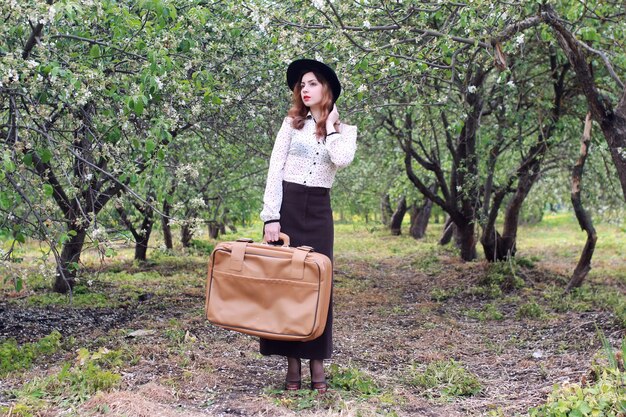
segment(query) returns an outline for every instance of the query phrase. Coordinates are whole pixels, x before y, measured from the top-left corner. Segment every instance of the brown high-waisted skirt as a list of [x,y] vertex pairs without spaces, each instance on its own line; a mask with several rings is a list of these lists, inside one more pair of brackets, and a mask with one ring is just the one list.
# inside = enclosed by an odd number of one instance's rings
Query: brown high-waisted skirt
[[[280,214],[280,221],[281,231],[290,237],[290,246],[294,247],[305,245],[313,247],[315,251],[326,255],[333,261],[333,245],[334,233],[332,213],[330,202],[330,189],[319,187],[309,187],[302,185],[283,181],[283,197]],[[325,329],[322,335],[314,340],[305,342],[281,341],[260,338],[260,353],[264,355],[278,355],[308,359],[330,359],[332,352],[332,325],[333,321],[332,308],[332,295],[331,293],[329,311]]]

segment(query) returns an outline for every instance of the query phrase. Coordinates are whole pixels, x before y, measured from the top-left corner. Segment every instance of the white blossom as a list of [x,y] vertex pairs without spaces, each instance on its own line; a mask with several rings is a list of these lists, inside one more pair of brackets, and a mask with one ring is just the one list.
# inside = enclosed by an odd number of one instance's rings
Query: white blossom
[[101,238],[107,237],[106,236],[106,229],[100,226],[98,226],[94,228],[91,234],[93,240],[98,240]]
[[516,86],[513,80],[509,80],[507,83],[507,86],[514,88]]
[[322,10],[324,6],[324,0],[312,0],[314,7],[315,7],[320,10]]
[[471,86],[468,86],[467,91],[471,94],[472,94],[476,93],[477,89],[477,87],[473,85],[469,85]]
[[196,207],[201,208],[205,207],[206,205],[205,201],[200,197],[194,197],[196,198],[192,198],[189,203],[192,207]]
[[367,20],[366,19],[363,23],[363,26],[368,29],[371,28],[371,23]]
[[524,43],[524,39],[525,37],[524,33],[520,33],[516,38],[515,41],[518,46],[522,45]]
[[364,92],[368,90],[368,89],[367,85],[363,84],[361,84],[358,88],[357,92]]
[[48,13],[48,21],[53,21],[55,16],[57,12],[57,11],[54,5],[52,5],[49,10]]

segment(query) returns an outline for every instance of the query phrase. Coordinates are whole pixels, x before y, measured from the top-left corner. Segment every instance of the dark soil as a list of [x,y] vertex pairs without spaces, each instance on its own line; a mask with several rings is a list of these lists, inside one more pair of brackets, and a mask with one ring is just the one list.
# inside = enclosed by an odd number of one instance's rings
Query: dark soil
[[36,341],[56,330],[63,335],[79,335],[88,334],[96,330],[105,332],[113,328],[123,327],[137,315],[137,310],[133,309],[85,308],[77,309],[65,307],[51,306],[40,308],[26,308],[7,303],[0,303],[0,341],[11,338],[20,343]]

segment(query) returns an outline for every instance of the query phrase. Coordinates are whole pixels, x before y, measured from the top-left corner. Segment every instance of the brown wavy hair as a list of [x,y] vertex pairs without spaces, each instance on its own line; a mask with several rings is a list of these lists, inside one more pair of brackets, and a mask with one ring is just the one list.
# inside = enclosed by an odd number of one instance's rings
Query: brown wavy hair
[[316,134],[318,138],[325,138],[327,133],[326,130],[326,121],[332,109],[333,104],[333,97],[331,89],[326,79],[320,74],[314,71],[305,71],[301,76],[299,81],[296,84],[293,90],[292,99],[292,106],[288,112],[288,116],[292,118],[292,127],[296,129],[301,129],[304,125],[309,109],[304,103],[301,96],[301,84],[302,76],[309,72],[313,72],[316,78],[323,86],[323,91],[321,103],[322,107],[322,114],[319,120],[316,120]]

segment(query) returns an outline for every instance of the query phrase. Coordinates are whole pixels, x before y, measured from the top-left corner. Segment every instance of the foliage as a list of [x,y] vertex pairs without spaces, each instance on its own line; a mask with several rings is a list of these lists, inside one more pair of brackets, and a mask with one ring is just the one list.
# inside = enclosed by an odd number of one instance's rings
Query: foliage
[[15,340],[8,340],[0,344],[0,376],[3,376],[10,372],[17,370],[26,369],[30,367],[39,357],[52,354],[59,350],[61,346],[61,334],[57,331],[53,331],[52,333],[36,342],[28,343],[19,346]]
[[[344,88],[338,103],[342,120],[359,126],[359,150],[354,165],[338,174],[332,202],[341,219],[377,219],[381,198],[406,195],[410,202],[422,201],[422,195],[407,178],[400,135],[409,135],[426,162],[413,170],[428,185],[436,179],[449,185],[435,194],[440,197],[450,194],[444,212],[464,201],[475,200],[465,220],[483,226],[493,193],[515,186],[521,162],[548,126],[552,126],[539,176],[522,213],[522,220],[540,219],[546,208],[563,208],[569,201],[569,168],[576,155],[580,121],[587,108],[571,72],[563,72],[566,93],[559,102],[558,120],[554,120],[554,76],[568,65],[552,30],[538,19],[545,5],[539,2],[399,3],[390,8],[385,2],[269,2],[265,0],[210,3],[199,0],[141,0],[128,5],[109,0],[97,2],[28,0],[3,2],[0,11],[5,23],[0,30],[0,118],[0,219],[1,257],[17,257],[16,249],[30,238],[49,242],[43,257],[55,257],[71,275],[82,265],[79,259],[59,259],[70,242],[89,245],[106,257],[116,256],[112,243],[128,234],[112,206],[125,207],[132,224],[138,224],[146,202],[172,217],[172,224],[191,229],[191,236],[210,224],[248,224],[257,218],[272,141],[288,106],[289,93],[282,80],[286,63],[303,53],[334,65]],[[623,27],[615,19],[620,5],[594,2],[585,7],[567,1],[552,5],[575,35],[607,55],[619,75],[626,65]],[[586,176],[605,187],[585,187],[585,198],[595,213],[616,222],[623,222],[623,209],[608,146],[596,128]],[[475,135],[475,148],[462,158],[450,151],[463,142],[461,133],[471,122],[472,99],[484,101]],[[618,101],[620,92],[597,54],[588,55],[607,100]],[[506,55],[506,68],[494,69],[494,45]],[[388,129],[389,124],[408,120],[399,133]],[[17,274],[9,278],[17,291],[24,283]],[[471,84],[479,70],[486,74],[480,85]]]
[[430,293],[430,298],[434,301],[440,302],[456,296],[462,292],[462,288],[445,289],[441,288],[433,288]]
[[481,321],[492,320],[502,320],[505,316],[498,309],[495,305],[491,303],[487,303],[481,310],[468,310],[466,314],[470,317],[477,319]]
[[205,241],[197,239],[193,239],[191,242],[191,247],[193,248],[200,254],[210,255],[214,249],[214,245]]
[[17,400],[16,406],[34,412],[38,409],[44,408],[47,401],[57,404],[63,404],[72,406],[82,403],[97,392],[104,391],[109,391],[119,385],[122,376],[114,370],[123,365],[123,352],[101,348],[93,353],[82,347],[78,352],[75,362],[67,362],[61,365],[61,369],[44,377],[38,377],[27,383],[13,393]]
[[326,401],[329,401],[325,398],[320,398],[319,394],[316,391],[304,389],[294,392],[285,393],[281,388],[280,390],[268,390],[268,393],[273,396],[272,400],[277,406],[281,406],[296,411],[301,411],[315,408],[321,405],[323,406]]
[[[517,268],[517,260],[510,257],[510,260],[506,261],[496,262],[488,264],[486,274],[481,277],[479,284],[486,287],[495,286],[499,287],[504,291],[509,291],[521,288],[525,285],[524,280],[518,275]],[[525,260],[520,262],[525,263]]]
[[[79,292],[72,295],[71,300],[71,305],[76,308],[99,308],[110,307],[115,304],[107,295],[100,293],[82,290],[83,286],[78,287]],[[43,307],[53,305],[66,305],[70,303],[70,298],[68,295],[55,293],[41,293],[28,298],[28,304],[39,307]]]
[[595,308],[600,308],[604,310],[611,311],[615,316],[618,323],[623,326],[626,326],[626,295],[614,290],[605,289],[599,286],[584,285],[578,288],[575,288],[567,294],[563,294],[563,289],[558,286],[549,286],[542,296],[549,302],[550,307],[557,312],[574,311],[591,311]]
[[409,383],[426,391],[427,395],[433,395],[445,397],[464,396],[471,396],[477,394],[482,389],[481,385],[476,376],[467,371],[460,362],[452,359],[448,360],[437,361],[429,363],[424,371],[420,371],[415,364],[411,366]]
[[518,308],[516,315],[518,318],[522,318],[539,319],[545,316],[546,314],[543,308],[536,302],[536,301],[532,300],[522,305]]
[[357,393],[359,395],[367,396],[379,394],[381,392],[373,378],[368,375],[361,370],[353,366],[345,367],[341,367],[336,364],[331,364],[329,371],[329,385],[334,388]]
[[616,417],[626,413],[626,374],[625,370],[626,364],[626,338],[622,342],[621,352],[617,356],[605,337],[601,334],[606,363],[595,370],[596,380],[583,384],[555,385],[545,404],[529,410],[529,416],[534,417],[582,417],[586,416],[603,417]]

